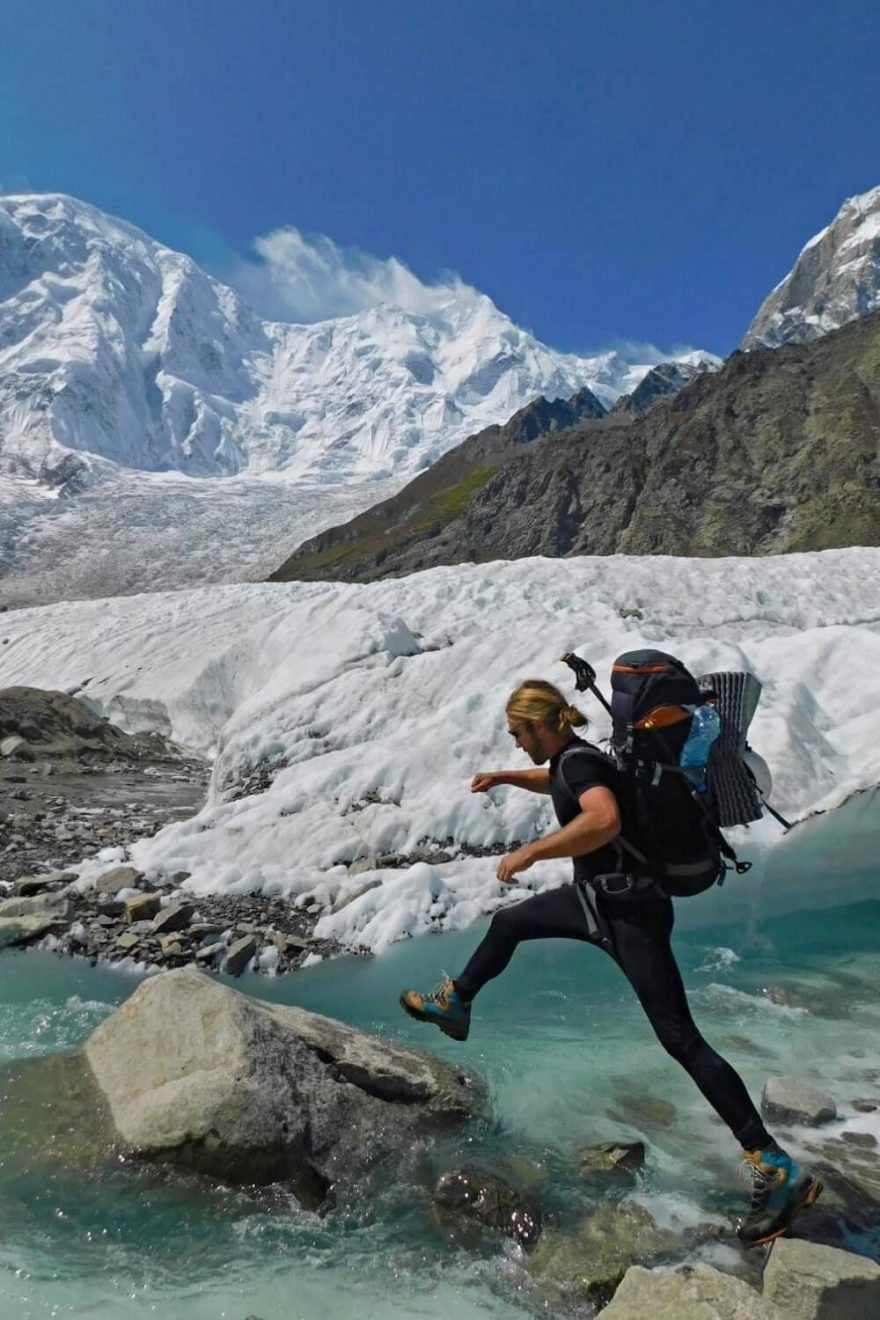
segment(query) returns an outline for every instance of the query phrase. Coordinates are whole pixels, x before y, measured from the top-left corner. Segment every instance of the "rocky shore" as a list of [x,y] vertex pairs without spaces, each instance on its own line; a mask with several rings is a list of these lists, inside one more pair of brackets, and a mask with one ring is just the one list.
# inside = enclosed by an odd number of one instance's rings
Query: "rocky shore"
[[334,942],[313,938],[318,911],[252,895],[222,895],[193,898],[182,887],[188,877],[185,871],[151,882],[137,869],[109,861],[94,887],[81,892],[73,866],[103,856],[125,859],[129,845],[197,812],[205,798],[212,765],[156,733],[125,734],[69,694],[26,688],[0,689],[0,947],[37,945],[60,954],[169,969],[189,965],[236,975],[247,969],[279,974],[340,951]]

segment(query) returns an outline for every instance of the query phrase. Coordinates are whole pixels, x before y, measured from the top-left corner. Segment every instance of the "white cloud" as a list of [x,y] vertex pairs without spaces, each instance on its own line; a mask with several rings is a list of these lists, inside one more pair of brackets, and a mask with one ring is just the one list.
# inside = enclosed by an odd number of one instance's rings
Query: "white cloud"
[[426,313],[437,310],[452,299],[475,299],[480,294],[453,274],[444,274],[435,284],[426,284],[395,256],[384,260],[355,249],[343,249],[323,234],[307,235],[295,227],[283,227],[255,240],[253,247],[260,261],[241,261],[225,276],[260,315],[270,319],[307,323],[351,314],[386,302],[409,312]]
[[718,366],[724,360],[707,350],[697,348],[687,344],[676,344],[665,350],[650,342],[626,338],[615,337],[603,346],[585,351],[582,355],[586,357],[592,357],[615,352],[624,362],[655,366],[674,359],[695,362],[701,361]]

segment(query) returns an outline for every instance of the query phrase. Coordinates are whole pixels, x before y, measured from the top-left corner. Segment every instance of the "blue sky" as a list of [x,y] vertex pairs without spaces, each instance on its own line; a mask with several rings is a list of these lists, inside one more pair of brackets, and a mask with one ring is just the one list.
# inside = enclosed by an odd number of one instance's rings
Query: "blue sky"
[[[491,296],[510,316],[556,347],[582,352],[621,339],[731,351],[766,293],[787,272],[804,241],[831,219],[844,198],[880,184],[880,6],[873,0],[810,4],[805,0],[742,0],[737,6],[656,0],[301,0],[4,0],[0,13],[0,191],[66,191],[136,223],[157,239],[191,253],[216,273],[230,273],[258,238],[287,225],[384,259],[394,256],[429,283],[450,269]],[[320,295],[333,303],[332,270]]]

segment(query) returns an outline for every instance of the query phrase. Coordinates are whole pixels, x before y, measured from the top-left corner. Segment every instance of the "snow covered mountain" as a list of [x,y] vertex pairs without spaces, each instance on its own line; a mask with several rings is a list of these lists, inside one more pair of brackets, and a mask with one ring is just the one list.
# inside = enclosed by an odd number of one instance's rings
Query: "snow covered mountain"
[[788,342],[805,342],[816,339],[850,321],[880,308],[880,186],[868,192],[846,200],[834,220],[807,243],[790,273],[765,299],[741,344],[741,348],[775,347]]
[[[535,395],[567,396],[585,384],[608,405],[635,387],[653,364],[632,363],[614,351],[590,359],[553,351],[513,324],[487,297],[459,285],[436,311],[420,315],[387,304],[311,326],[263,322],[233,290],[212,279],[189,258],[160,245],[132,226],[64,195],[0,197],[0,471],[72,492],[119,468],[207,477],[279,474],[286,480],[321,484],[407,478],[489,423],[502,422]],[[714,361],[709,354],[684,359]]]

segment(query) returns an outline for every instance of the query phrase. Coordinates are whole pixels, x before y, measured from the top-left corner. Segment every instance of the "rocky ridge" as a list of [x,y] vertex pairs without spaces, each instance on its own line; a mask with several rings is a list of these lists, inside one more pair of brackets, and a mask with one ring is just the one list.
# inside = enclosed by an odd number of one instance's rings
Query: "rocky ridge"
[[641,416],[618,413],[596,420],[594,413],[572,425],[546,400],[525,410],[507,425],[474,437],[390,500],[302,545],[273,575],[273,580],[373,580],[442,565],[539,556],[650,554],[697,556],[757,555],[880,543],[880,312],[851,323],[813,343],[732,355],[717,374],[700,376]]

